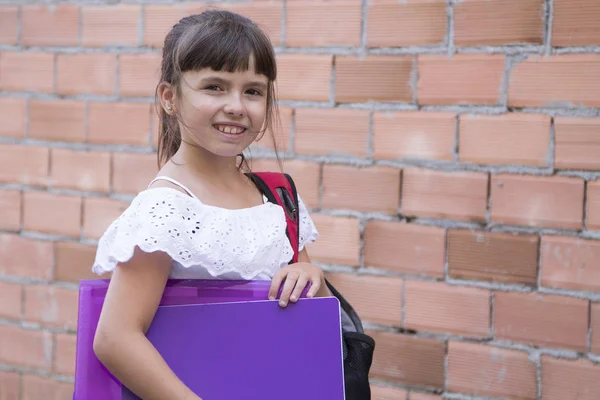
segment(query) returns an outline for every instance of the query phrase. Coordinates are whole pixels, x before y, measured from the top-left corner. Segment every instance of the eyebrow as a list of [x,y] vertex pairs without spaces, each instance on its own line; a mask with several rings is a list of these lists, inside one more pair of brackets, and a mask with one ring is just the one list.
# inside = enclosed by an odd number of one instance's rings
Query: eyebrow
[[[210,77],[203,78],[201,81],[202,84],[206,84],[211,82],[218,83],[225,85],[230,84],[230,81],[227,80],[220,77],[214,76],[208,76]],[[268,85],[263,82],[259,81],[250,81],[247,85],[252,86],[258,87],[264,90],[266,90],[267,86]]]

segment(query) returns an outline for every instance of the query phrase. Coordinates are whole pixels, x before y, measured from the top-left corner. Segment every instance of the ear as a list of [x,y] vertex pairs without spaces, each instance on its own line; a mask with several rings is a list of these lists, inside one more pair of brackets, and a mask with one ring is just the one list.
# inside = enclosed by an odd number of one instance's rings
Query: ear
[[160,102],[162,107],[168,115],[172,115],[175,113],[176,103],[176,99],[174,89],[171,84],[166,82],[162,82],[158,88],[158,94]]

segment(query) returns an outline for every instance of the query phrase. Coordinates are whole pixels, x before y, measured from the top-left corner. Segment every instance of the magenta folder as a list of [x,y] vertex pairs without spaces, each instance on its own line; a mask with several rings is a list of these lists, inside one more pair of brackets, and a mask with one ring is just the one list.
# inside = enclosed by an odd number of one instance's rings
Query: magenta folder
[[[176,374],[205,400],[232,399],[242,398],[247,399],[305,399],[309,393],[301,390],[302,382],[310,382],[312,399],[344,400],[343,370],[339,305],[337,299],[303,299],[283,310],[276,302],[266,300],[269,281],[181,281],[173,280],[168,282],[158,311],[147,335]],[[103,367],[93,354],[92,342],[108,283],[103,280],[81,281],[74,400],[127,400],[138,399]]]

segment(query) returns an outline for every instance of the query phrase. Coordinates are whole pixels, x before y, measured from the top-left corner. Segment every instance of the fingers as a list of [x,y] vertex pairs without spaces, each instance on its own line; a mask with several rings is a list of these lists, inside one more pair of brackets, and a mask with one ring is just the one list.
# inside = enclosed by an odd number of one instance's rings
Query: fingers
[[309,277],[305,274],[301,274],[298,279],[296,283],[293,291],[290,297],[290,301],[295,303],[300,297],[303,291],[306,287],[309,281]]
[[276,273],[273,278],[269,289],[268,297],[271,301],[272,300],[276,299],[280,288],[282,283],[286,276],[289,271],[285,269],[282,269]]
[[280,298],[279,304],[283,307],[287,306],[290,296],[294,288],[299,277],[299,274],[296,272],[289,272],[286,277],[283,288]]
[[316,279],[312,281],[311,286],[308,292],[307,293],[307,297],[310,298],[314,297],[318,292],[321,287],[321,281],[320,279]]

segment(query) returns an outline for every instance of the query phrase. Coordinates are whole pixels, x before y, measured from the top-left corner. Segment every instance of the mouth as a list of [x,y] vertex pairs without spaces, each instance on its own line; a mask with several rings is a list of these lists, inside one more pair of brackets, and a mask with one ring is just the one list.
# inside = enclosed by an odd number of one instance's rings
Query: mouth
[[240,135],[244,133],[247,129],[247,128],[239,125],[227,124],[214,124],[213,127],[220,132],[225,134],[228,135]]

